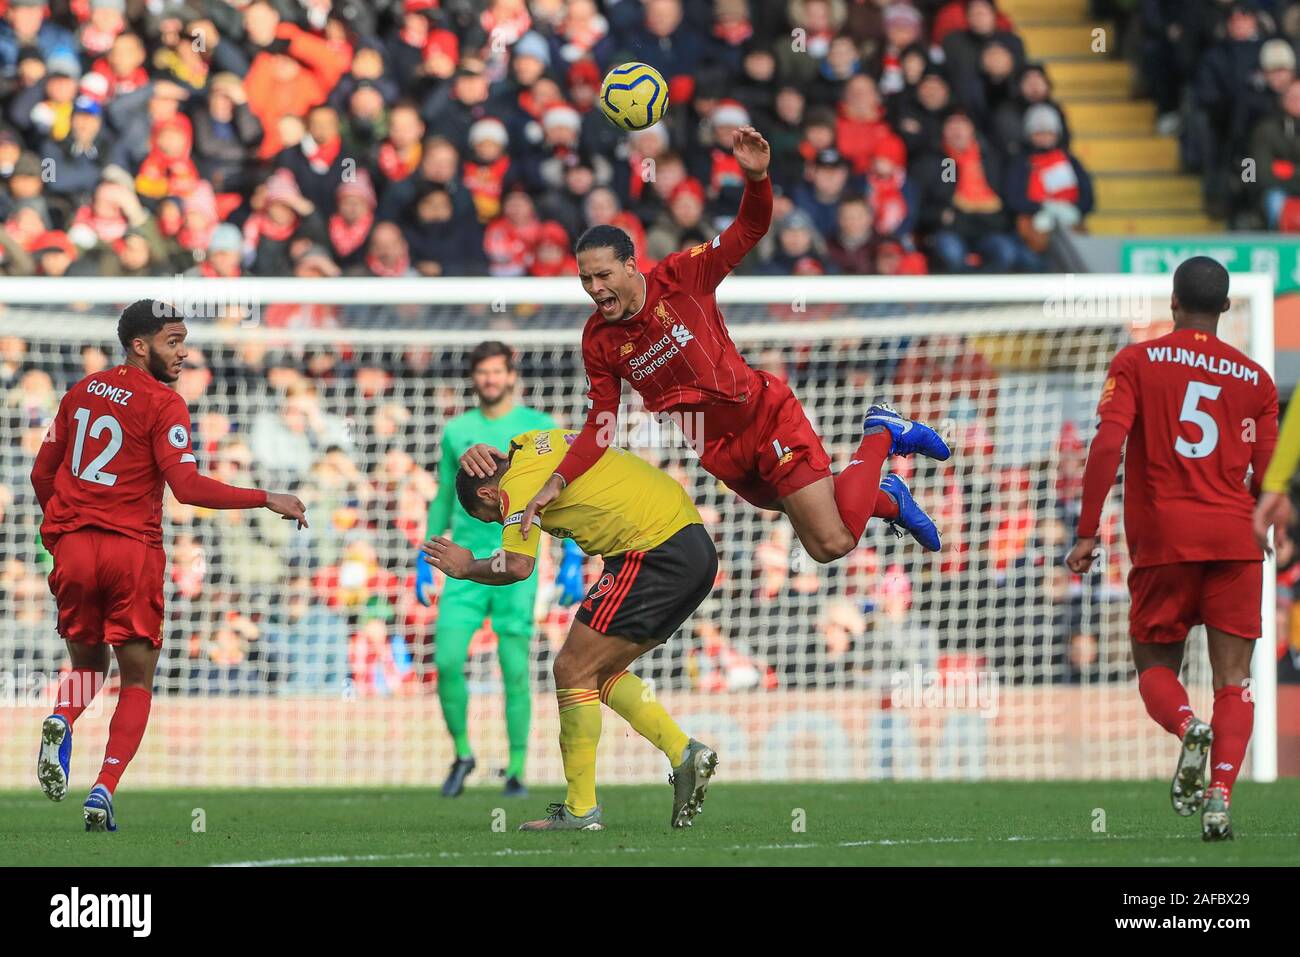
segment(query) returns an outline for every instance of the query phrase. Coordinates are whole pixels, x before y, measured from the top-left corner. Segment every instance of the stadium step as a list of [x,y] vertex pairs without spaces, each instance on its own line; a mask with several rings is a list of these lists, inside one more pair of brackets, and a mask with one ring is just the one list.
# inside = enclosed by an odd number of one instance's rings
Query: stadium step
[[1148,136],[1100,136],[1078,137],[1071,142],[1072,150],[1091,173],[1123,172],[1132,173],[1177,173],[1180,169],[1177,141],[1172,137]]
[[1149,134],[1153,128],[1155,121],[1155,108],[1151,102],[1142,100],[1114,101],[1087,100],[1062,103],[1072,135],[1077,137],[1110,134]]
[[[1093,97],[1128,97],[1132,88],[1132,71],[1127,62],[1094,56],[1088,59],[1048,59],[1047,66],[1054,88],[1088,92]],[[1030,46],[1031,54],[1037,55]]]
[[1188,175],[1161,175],[1099,174],[1094,177],[1097,208],[1109,212],[1134,211],[1139,210],[1195,213],[1201,210],[1201,185],[1196,177]]
[[[1010,16],[1025,44],[1029,59],[1045,61],[1055,97],[1065,111],[1072,135],[1071,149],[1093,177],[1097,211],[1088,217],[1087,228],[1098,235],[1176,234],[1222,231],[1223,224],[1207,218],[1202,212],[1200,183],[1195,176],[1182,175],[1177,139],[1153,134],[1157,114],[1151,101],[1133,99],[1134,78],[1131,64],[1113,56],[1118,39],[1112,23],[1091,18],[1089,0],[1003,0],[998,6]],[[1094,51],[1094,30],[1105,28],[1106,51]]]
[[1088,17],[1089,0],[1002,0],[996,6],[1011,18],[1018,31],[1033,23],[1048,23],[1078,21],[1085,21]]
[[1097,235],[1175,235],[1222,232],[1224,225],[1222,221],[1210,219],[1200,212],[1186,213],[1131,211],[1118,212],[1106,211],[1091,213],[1086,222],[1088,232]]
[[[1110,24],[1066,23],[1039,24],[1019,28],[1020,35],[1028,50],[1032,51],[1033,60],[1053,57],[1074,57],[1097,56],[1112,48],[1114,34]],[[1099,27],[1105,28],[1105,51],[1093,51],[1094,42],[1093,31]]]

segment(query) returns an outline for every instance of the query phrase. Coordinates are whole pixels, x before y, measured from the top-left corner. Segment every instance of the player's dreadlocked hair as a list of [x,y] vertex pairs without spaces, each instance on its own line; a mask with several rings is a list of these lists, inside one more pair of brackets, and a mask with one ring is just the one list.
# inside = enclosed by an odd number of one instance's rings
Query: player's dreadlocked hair
[[156,334],[169,322],[183,321],[184,316],[168,303],[152,299],[140,299],[127,306],[120,315],[118,326],[118,339],[126,350],[130,351],[132,341],[137,338],[149,338]]
[[634,257],[635,251],[631,238],[625,231],[612,225],[594,225],[584,231],[578,240],[575,249],[575,255],[592,248],[611,248],[617,261],[622,262]]
[[457,497],[462,507],[467,513],[481,521],[486,521],[479,517],[478,512],[487,506],[477,495],[479,489],[496,485],[500,477],[508,467],[508,460],[497,460],[496,471],[490,476],[482,478],[472,475],[462,467],[458,470],[455,481]]
[[1207,256],[1196,256],[1188,259],[1178,266],[1173,276],[1173,291],[1182,310],[1191,314],[1217,316],[1228,308],[1229,275],[1226,269],[1217,261]]

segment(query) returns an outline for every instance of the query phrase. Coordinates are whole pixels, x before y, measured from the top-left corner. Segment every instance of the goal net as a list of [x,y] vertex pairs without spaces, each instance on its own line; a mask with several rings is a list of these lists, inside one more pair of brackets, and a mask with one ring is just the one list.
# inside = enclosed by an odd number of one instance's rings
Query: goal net
[[[1168,279],[1113,276],[923,279],[729,279],[719,290],[734,340],[751,364],[790,381],[839,470],[859,440],[863,410],[876,399],[950,431],[951,461],[889,460],[940,525],[945,548],[933,556],[874,521],[851,556],[823,567],[803,554],[784,516],[751,508],[702,470],[679,430],[648,415],[626,389],[619,441],[683,483],[698,504],[722,557],[717,588],[679,634],[635,665],[686,730],[719,750],[728,780],[1150,778],[1168,773],[1169,740],[1143,713],[1128,648],[1125,550],[1117,485],[1105,510],[1101,572],[1079,580],[1061,564],[1072,540],[1094,410],[1111,356],[1124,345],[1168,329]],[[150,729],[129,777],[138,786],[432,785],[454,757],[437,701],[437,607],[418,604],[412,583],[446,421],[473,406],[465,356],[483,339],[502,339],[518,352],[519,400],[577,428],[585,407],[578,334],[589,307],[574,280],[0,281],[0,384],[5,440],[0,447],[0,788],[30,787],[36,734],[66,659],[45,580],[51,561],[38,542],[39,514],[27,475],[61,393],[78,378],[119,360],[114,321],[123,303],[150,294],[188,309],[191,353],[177,387],[190,405],[201,469],[229,483],[295,491],[308,505],[312,528],[298,532],[266,511],[212,512],[165,501],[167,619]],[[550,665],[575,611],[556,604],[557,541],[542,548],[530,670],[534,697],[527,779],[562,782]],[[508,751],[493,623],[486,620],[469,648],[470,735],[482,769],[504,768]],[[1236,276],[1224,336],[1272,367],[1272,298],[1266,276]],[[601,782],[659,781],[664,759],[611,713],[600,745]],[[78,724],[73,780],[92,781],[117,693],[113,680]],[[1252,773],[1268,780],[1275,772],[1272,657],[1256,662],[1257,715]],[[1197,710],[1209,708],[1209,681],[1203,639],[1194,635],[1185,672]],[[1272,644],[1271,584],[1265,602],[1266,649]]]

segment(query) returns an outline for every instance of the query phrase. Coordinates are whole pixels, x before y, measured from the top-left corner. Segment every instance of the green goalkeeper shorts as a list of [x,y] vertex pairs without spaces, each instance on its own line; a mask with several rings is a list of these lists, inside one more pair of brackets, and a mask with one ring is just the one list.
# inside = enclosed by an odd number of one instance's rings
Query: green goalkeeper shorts
[[534,612],[537,587],[537,577],[533,576],[523,581],[501,586],[487,585],[469,581],[450,579],[446,581],[439,602],[438,632],[444,629],[474,631],[489,617],[497,635],[530,636],[535,626]]

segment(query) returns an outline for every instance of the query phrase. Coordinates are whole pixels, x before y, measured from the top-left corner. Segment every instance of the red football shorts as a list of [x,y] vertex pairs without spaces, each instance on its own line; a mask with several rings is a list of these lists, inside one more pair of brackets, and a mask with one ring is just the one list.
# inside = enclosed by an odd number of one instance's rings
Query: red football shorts
[[1262,561],[1229,561],[1181,562],[1131,569],[1128,580],[1131,595],[1130,634],[1136,642],[1155,644],[1183,641],[1193,626],[1203,624],[1242,638],[1257,639],[1263,633],[1261,616],[1263,567]]
[[705,430],[701,464],[742,498],[759,507],[769,507],[782,498],[830,474],[830,459],[797,398],[785,383],[766,373],[757,372],[761,386],[744,406],[712,407],[705,413],[704,426]]
[[69,642],[117,645],[135,638],[148,638],[156,648],[161,646],[164,604],[163,583],[166,559],[164,550],[123,535],[94,528],[85,528],[60,535],[51,547],[54,565],[48,584],[58,607],[58,633]]

